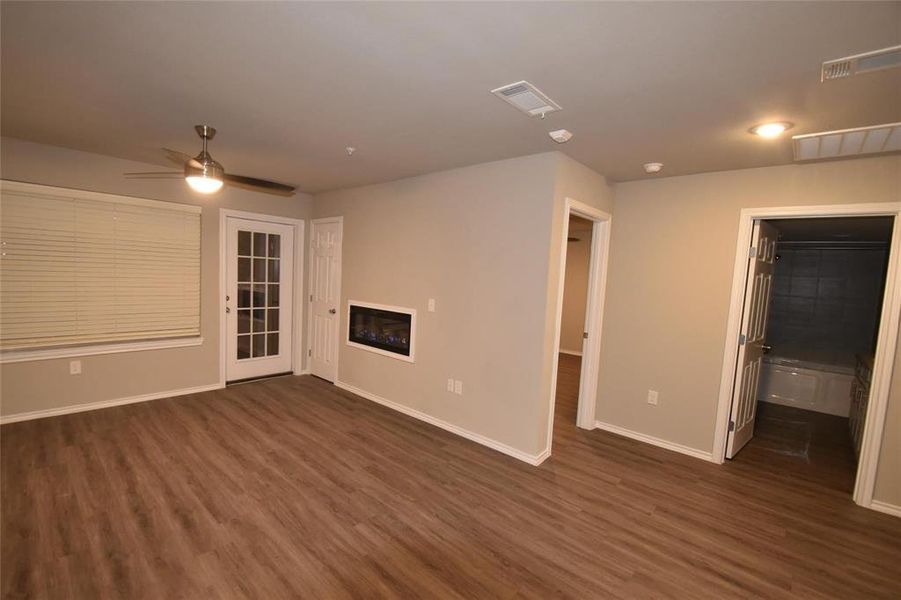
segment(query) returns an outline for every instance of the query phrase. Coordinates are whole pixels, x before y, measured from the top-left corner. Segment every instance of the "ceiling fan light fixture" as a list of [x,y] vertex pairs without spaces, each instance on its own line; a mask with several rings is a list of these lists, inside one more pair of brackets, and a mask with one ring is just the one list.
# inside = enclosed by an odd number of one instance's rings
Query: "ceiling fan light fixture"
[[205,194],[211,194],[217,192],[222,188],[224,181],[224,169],[220,164],[210,159],[201,163],[197,162],[189,163],[185,168],[185,180],[193,190]]

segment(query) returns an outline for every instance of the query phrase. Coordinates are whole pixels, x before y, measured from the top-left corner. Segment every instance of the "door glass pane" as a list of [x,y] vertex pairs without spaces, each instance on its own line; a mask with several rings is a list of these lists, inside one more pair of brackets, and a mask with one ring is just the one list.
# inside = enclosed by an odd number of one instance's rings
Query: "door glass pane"
[[249,308],[251,305],[251,286],[248,284],[238,284],[238,308]]
[[261,332],[265,331],[265,309],[253,309],[253,333]]
[[271,259],[268,261],[269,265],[269,282],[279,282],[279,265],[280,261],[276,259]]
[[269,309],[267,312],[268,319],[267,330],[270,332],[275,332],[279,331],[279,309]]
[[250,333],[251,327],[251,310],[238,310],[238,333],[241,334]]
[[267,335],[268,342],[267,343],[267,356],[273,356],[279,354],[279,333],[271,333]]
[[238,258],[238,281],[246,282],[247,281],[251,281],[251,258]]
[[266,257],[266,233],[253,232],[253,255],[257,257]]
[[253,307],[265,307],[265,302],[266,284],[253,284]]
[[251,232],[245,231],[238,231],[238,254],[242,256],[249,256],[251,253]]
[[266,282],[266,259],[258,259],[254,258],[253,261],[253,282]]
[[241,335],[236,339],[238,339],[237,348],[237,359],[243,359],[250,358],[250,345],[251,335]]
[[252,357],[265,356],[265,334],[255,334],[251,337],[253,338],[252,345]]
[[268,307],[279,307],[279,285],[274,285],[270,284],[268,287]]
[[280,257],[280,236],[273,234],[269,234],[268,239],[268,256],[271,258],[276,258]]

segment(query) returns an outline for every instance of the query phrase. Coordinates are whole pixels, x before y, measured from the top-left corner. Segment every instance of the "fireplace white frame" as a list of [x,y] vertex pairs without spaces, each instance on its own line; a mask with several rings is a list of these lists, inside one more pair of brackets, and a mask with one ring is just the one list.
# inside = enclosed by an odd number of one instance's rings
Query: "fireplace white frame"
[[[411,308],[371,303],[352,300],[348,300],[347,307],[347,329],[344,336],[347,345],[353,347],[399,360],[411,363],[415,363],[416,320],[416,309]],[[350,338],[350,310],[352,305],[360,307],[369,308],[407,314],[411,315],[410,334],[410,354],[407,356],[351,341]]]

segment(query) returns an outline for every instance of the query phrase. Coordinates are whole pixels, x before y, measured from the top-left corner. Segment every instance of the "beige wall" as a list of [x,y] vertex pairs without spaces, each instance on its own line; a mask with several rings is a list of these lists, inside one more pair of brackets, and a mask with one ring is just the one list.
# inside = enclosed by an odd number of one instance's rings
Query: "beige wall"
[[287,198],[228,188],[213,197],[204,197],[190,192],[181,180],[126,180],[121,174],[128,171],[152,171],[166,168],[7,138],[0,139],[0,178],[148,198],[202,206],[201,277],[201,329],[204,345],[193,347],[80,357],[84,372],[76,377],[68,374],[69,358],[0,365],[0,414],[7,416],[14,414],[215,384],[219,381],[219,207],[306,219],[311,209],[311,198],[303,193]]
[[564,351],[581,353],[585,320],[589,275],[589,262],[591,246],[591,230],[583,230],[573,231],[574,227],[580,227],[578,220],[571,219],[569,237],[577,237],[578,241],[568,242],[567,247],[563,304],[561,323],[560,349]]
[[[559,260],[559,233],[551,230],[562,210],[562,187],[584,190],[587,195],[603,178],[589,175],[563,155],[554,152],[445,171],[395,182],[315,195],[315,217],[344,216],[342,306],[350,299],[416,308],[418,312],[416,363],[410,364],[340,344],[338,380],[534,456],[544,450],[550,388],[547,338],[552,335],[547,284],[550,272],[559,272],[552,260]],[[463,380],[463,396],[446,392],[447,378]],[[436,298],[436,313],[426,312],[427,299]]]
[[[707,452],[712,450],[740,209],[752,207],[848,203],[898,202],[901,198],[901,156],[753,169],[617,184],[603,333],[597,411],[598,420]],[[877,498],[901,506],[901,470],[898,466],[900,396],[897,376],[893,388],[877,485]],[[659,390],[659,406],[646,404],[647,389]],[[901,373],[901,353],[894,370]]]

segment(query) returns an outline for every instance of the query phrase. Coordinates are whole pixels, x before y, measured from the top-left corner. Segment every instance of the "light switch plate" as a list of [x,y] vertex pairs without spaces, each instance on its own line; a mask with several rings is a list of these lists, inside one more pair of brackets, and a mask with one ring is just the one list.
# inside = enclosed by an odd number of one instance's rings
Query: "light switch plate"
[[82,373],[82,364],[80,360],[74,360],[70,362],[70,375],[77,375]]
[[434,298],[430,298],[429,300],[428,298],[428,312],[435,312],[435,308],[436,304]]
[[655,390],[648,390],[647,399],[647,403],[653,405],[658,405],[658,392]]
[[453,393],[455,388],[454,379],[448,377],[447,382],[447,391]]
[[454,393],[460,395],[462,395],[463,391],[463,382],[459,380],[454,381]]

